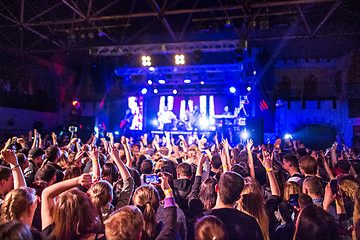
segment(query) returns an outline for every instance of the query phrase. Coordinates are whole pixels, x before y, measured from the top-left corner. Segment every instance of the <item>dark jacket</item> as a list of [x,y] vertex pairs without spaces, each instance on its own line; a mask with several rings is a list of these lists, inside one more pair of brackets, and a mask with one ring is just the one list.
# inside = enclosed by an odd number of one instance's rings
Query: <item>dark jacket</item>
[[30,185],[33,181],[34,183],[36,172],[38,171],[39,167],[37,166],[36,165],[32,160],[29,160],[29,165],[24,171],[24,175],[27,185]]

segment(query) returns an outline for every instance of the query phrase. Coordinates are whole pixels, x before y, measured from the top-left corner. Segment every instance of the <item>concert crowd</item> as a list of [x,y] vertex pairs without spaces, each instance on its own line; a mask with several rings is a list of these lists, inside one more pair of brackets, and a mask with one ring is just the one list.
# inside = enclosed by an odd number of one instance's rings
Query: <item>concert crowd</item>
[[50,137],[51,141],[45,141],[35,129],[29,135],[10,138],[2,147],[0,173],[0,198],[1,210],[0,239],[52,239],[56,240],[73,239],[95,239],[152,240],[156,239],[197,240],[224,240],[228,239],[261,240],[319,239],[324,240],[347,239],[360,239],[360,170],[359,149],[355,146],[347,146],[336,142],[331,146],[324,146],[324,151],[313,151],[298,140],[278,139],[272,144],[254,145],[251,139],[242,144],[230,144],[227,140],[219,141],[217,134],[212,140],[200,135],[191,141],[182,135],[175,136],[166,131],[164,137],[144,135],[137,141],[123,137],[115,137],[110,133],[108,137],[99,139],[93,135],[88,141],[83,143],[76,135],[66,143],[59,140],[54,132]]

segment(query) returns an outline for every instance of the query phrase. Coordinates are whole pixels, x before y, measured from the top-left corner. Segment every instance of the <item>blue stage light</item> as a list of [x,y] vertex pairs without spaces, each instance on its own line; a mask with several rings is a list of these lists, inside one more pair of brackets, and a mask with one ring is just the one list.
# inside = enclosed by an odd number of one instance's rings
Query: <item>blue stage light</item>
[[146,94],[148,90],[145,88],[144,87],[141,91],[141,92],[144,96]]

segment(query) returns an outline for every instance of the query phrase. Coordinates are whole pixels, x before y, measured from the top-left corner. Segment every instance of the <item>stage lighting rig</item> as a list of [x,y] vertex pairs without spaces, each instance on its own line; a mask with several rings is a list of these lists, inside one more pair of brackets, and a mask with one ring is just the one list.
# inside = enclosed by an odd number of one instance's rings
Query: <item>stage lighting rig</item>
[[151,57],[149,56],[142,56],[142,58],[141,56],[142,64],[144,67],[149,66],[151,66]]
[[147,88],[143,88],[141,91],[141,92],[144,96],[147,92],[148,91]]
[[230,93],[235,93],[236,92],[236,88],[234,87],[230,87],[229,89]]
[[185,63],[185,56],[182,54],[179,54],[175,55],[175,64],[178,65],[184,65]]

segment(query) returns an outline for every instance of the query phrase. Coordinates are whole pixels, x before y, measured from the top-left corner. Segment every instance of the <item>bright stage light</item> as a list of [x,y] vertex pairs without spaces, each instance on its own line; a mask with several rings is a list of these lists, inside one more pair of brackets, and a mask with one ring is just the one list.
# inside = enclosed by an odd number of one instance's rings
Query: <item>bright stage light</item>
[[292,139],[292,135],[287,133],[287,134],[284,135],[284,138],[287,139]]
[[250,138],[249,137],[249,133],[246,131],[242,131],[241,134],[241,138],[246,139]]
[[178,91],[175,89],[173,90],[173,94],[177,94]]
[[149,67],[149,71],[152,72],[156,71],[155,70],[155,68],[153,67]]
[[236,92],[236,88],[234,87],[230,87],[229,90],[231,93],[235,93]]
[[144,96],[146,94],[148,90],[145,88],[144,87],[141,91],[141,92]]
[[247,87],[247,91],[251,91],[251,87],[249,87],[251,86]]
[[153,81],[152,83],[152,80],[148,80],[148,85],[152,85]]
[[142,56],[142,58],[141,56],[142,64],[144,67],[149,66],[151,66],[151,57],[149,56]]
[[191,83],[191,80],[189,79],[184,79],[184,83],[187,84]]
[[157,91],[159,90],[155,89],[152,91],[156,94],[159,92]]
[[202,129],[207,129],[208,128],[210,124],[209,120],[205,118],[201,118],[199,121],[199,123]]
[[204,85],[204,81],[201,81],[200,84],[203,85]]
[[115,131],[114,133],[115,135],[119,135],[120,134],[119,131]]
[[253,73],[255,76],[257,72],[254,70]]
[[152,124],[155,126],[159,125],[158,124],[158,123],[157,119],[153,119],[155,120],[152,120]]
[[161,84],[165,84],[166,83],[165,80],[161,79],[157,81],[159,82],[157,83]]
[[185,63],[185,56],[182,54],[179,54],[175,55],[175,64],[178,65],[184,65]]

